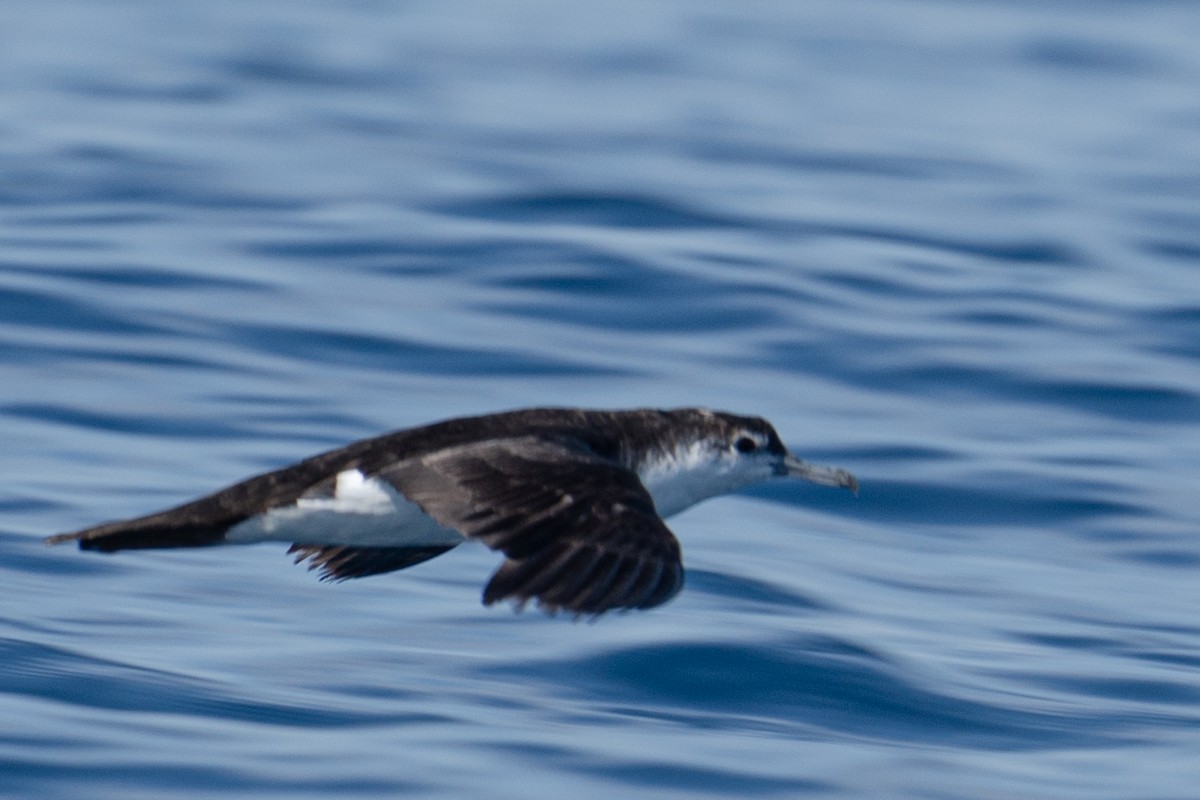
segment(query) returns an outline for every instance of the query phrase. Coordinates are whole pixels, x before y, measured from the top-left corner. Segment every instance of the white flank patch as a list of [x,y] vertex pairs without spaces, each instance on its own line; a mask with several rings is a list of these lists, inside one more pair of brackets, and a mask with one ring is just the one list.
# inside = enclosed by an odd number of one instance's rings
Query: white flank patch
[[249,543],[265,541],[281,541],[307,544],[393,547],[460,544],[464,538],[458,532],[441,526],[387,483],[376,478],[368,478],[356,468],[338,473],[333,497],[301,497],[295,505],[273,509],[235,525],[225,535],[226,541],[233,543]]
[[396,499],[407,502],[389,485],[376,478],[367,479],[362,472],[356,469],[341,471],[336,475],[334,494],[333,498],[315,497],[310,498],[300,497],[295,505],[297,509],[315,511],[326,510],[340,513],[378,515],[396,513]]

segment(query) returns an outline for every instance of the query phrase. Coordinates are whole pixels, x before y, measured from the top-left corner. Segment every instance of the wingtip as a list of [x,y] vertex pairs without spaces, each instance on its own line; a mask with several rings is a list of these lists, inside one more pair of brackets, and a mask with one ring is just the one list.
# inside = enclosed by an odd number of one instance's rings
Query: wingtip
[[[509,559],[504,562],[484,588],[481,600],[488,607],[503,601],[511,602],[515,613],[522,613],[530,602],[548,616],[569,615],[573,621],[586,620],[592,621],[609,612],[623,613],[633,610],[642,610],[662,605],[679,593],[685,583],[682,567],[635,560],[627,565],[626,574],[616,581],[616,569],[610,571],[599,586],[571,585],[575,589],[562,594],[560,585],[547,580],[546,576],[528,563]],[[564,559],[549,559],[561,565]]]

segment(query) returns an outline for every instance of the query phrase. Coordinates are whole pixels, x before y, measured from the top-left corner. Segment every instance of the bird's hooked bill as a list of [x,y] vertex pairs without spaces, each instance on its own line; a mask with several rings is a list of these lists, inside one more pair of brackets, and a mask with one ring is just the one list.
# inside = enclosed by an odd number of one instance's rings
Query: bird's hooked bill
[[850,472],[845,469],[809,463],[794,456],[788,455],[784,463],[787,475],[798,478],[821,485],[846,488],[857,494],[859,487],[857,479]]

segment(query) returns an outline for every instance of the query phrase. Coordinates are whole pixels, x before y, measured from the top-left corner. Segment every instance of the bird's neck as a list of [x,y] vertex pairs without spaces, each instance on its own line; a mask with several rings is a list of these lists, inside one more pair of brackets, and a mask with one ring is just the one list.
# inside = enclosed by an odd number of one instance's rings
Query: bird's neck
[[653,499],[658,512],[663,518],[678,513],[704,500],[740,488],[732,482],[730,474],[713,455],[711,450],[693,442],[676,448],[649,453],[636,467],[639,477]]

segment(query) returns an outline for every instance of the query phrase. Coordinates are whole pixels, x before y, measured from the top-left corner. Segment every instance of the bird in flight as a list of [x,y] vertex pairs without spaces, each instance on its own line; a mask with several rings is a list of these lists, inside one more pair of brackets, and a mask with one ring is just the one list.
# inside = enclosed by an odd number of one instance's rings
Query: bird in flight
[[680,545],[662,520],[701,501],[777,477],[792,477],[858,492],[857,480],[845,470],[808,463],[790,454],[771,424],[764,419],[696,408],[605,411],[564,408],[537,408],[449,420],[365,439],[250,478],[209,495],[160,512],[48,537],[47,544],[76,541],[82,549],[109,552],[130,549],[180,548],[287,541],[297,563],[305,560],[327,580],[344,580],[403,569],[442,554],[466,540],[477,539],[506,557],[482,592],[485,605],[508,599],[520,607],[532,600],[546,611],[591,616],[611,610],[655,607],[673,597],[684,584]]

